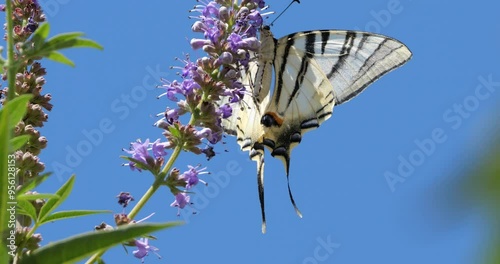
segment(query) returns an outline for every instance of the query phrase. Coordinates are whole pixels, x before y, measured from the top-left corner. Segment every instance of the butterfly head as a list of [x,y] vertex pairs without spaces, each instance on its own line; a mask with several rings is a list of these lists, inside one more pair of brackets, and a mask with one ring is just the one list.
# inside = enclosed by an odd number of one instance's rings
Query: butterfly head
[[[274,59],[274,55],[277,40],[274,37],[271,31],[269,26],[263,26],[260,30],[260,49],[257,56],[260,58],[260,63],[263,65],[259,67],[264,71],[264,70],[268,71],[269,78],[271,74],[272,63]],[[269,81],[270,83],[270,78]]]
[[261,41],[266,38],[273,39],[274,37],[272,33],[269,25],[262,25],[260,29],[260,37]]

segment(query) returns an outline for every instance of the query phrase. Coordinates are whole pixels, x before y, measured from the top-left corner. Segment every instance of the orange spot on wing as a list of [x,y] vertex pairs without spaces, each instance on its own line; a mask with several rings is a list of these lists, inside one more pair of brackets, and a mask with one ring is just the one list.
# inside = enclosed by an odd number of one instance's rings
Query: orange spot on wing
[[280,127],[283,123],[284,119],[280,117],[277,113],[272,112],[268,112],[265,114],[267,114],[273,117],[273,118]]

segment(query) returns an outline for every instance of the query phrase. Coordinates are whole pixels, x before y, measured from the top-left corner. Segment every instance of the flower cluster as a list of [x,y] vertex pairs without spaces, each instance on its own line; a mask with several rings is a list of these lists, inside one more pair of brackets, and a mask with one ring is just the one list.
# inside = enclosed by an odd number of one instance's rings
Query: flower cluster
[[180,209],[182,209],[187,205],[193,204],[190,201],[190,196],[186,193],[200,182],[206,185],[208,184],[204,181],[199,179],[198,175],[203,174],[207,174],[206,168],[199,169],[200,165],[195,167],[188,165],[189,169],[181,174],[178,169],[173,169],[167,178],[167,182],[172,183],[169,185],[183,187],[187,190],[181,191],[176,188],[171,191],[175,194],[175,199],[170,206],[178,208],[178,215],[180,215]]
[[[42,150],[46,148],[48,142],[46,137],[41,135],[37,128],[43,126],[48,119],[48,114],[44,111],[49,111],[53,108],[50,102],[52,98],[50,94],[43,94],[42,89],[45,84],[46,69],[41,66],[40,62],[30,59],[24,59],[21,48],[30,38],[33,32],[38,28],[39,24],[45,21],[45,16],[37,0],[26,0],[22,1],[12,1],[13,15],[12,13],[13,30],[12,35],[14,42],[14,59],[19,65],[18,70],[15,76],[15,87],[5,87],[0,90],[0,104],[5,105],[9,92],[18,96],[31,93],[32,97],[27,107],[27,113],[15,127],[13,136],[27,135],[29,139],[26,144],[13,153],[17,170],[16,172],[19,189],[24,184],[39,177],[41,173],[45,170],[45,164],[41,162],[38,156]],[[16,246],[22,248],[20,251],[27,253],[38,248],[43,236],[39,234],[32,234],[32,221],[30,217],[23,215],[19,215],[15,218],[18,224],[15,231],[16,240]],[[37,215],[46,201],[43,199],[28,200],[31,204]],[[3,81],[7,80],[6,70],[0,75]],[[36,192],[26,192],[25,195],[40,195]],[[0,7],[0,11],[5,11],[6,7],[4,3]],[[7,39],[7,31],[4,38]]]
[[[166,138],[166,143],[134,142],[128,153],[132,155],[128,164],[132,170],[149,170],[158,177],[164,177],[170,168],[165,167],[159,174],[159,167],[163,165],[163,158],[166,153],[155,150],[155,144],[163,150],[167,148],[174,149],[174,153],[180,149],[198,154],[205,154],[210,160],[215,154],[212,146],[221,141],[224,130],[222,125],[224,120],[232,116],[234,104],[241,101],[247,92],[245,87],[241,81],[241,73],[260,48],[260,42],[257,37],[257,33],[263,22],[263,17],[267,14],[261,14],[260,10],[266,6],[263,0],[243,0],[239,3],[233,0],[219,0],[213,1],[199,0],[197,5],[191,11],[191,18],[196,20],[191,27],[193,32],[202,33],[204,38],[193,38],[190,43],[193,50],[201,49],[206,52],[206,56],[194,60],[187,54],[184,59],[176,59],[184,65],[177,67],[181,80],[170,80],[162,79],[160,87],[164,92],[157,97],[165,97],[169,100],[175,102],[175,107],[167,107],[155,125],[163,130],[163,134]],[[161,184],[168,186],[175,197],[175,201],[170,206],[180,209],[191,204],[188,192],[199,182],[206,183],[198,179],[198,175],[206,173],[204,168],[189,166],[189,170],[181,174],[178,169],[172,169]],[[186,114],[190,116],[188,124],[182,124],[181,117]],[[153,155],[149,154],[152,149]]]
[[[215,144],[221,140],[223,132],[222,119],[229,118],[232,114],[232,104],[241,101],[246,90],[241,81],[240,67],[245,67],[249,61],[251,52],[259,51],[260,43],[256,36],[257,30],[262,26],[263,18],[259,11],[264,5],[263,1],[243,0],[240,5],[233,5],[233,0],[220,0],[216,1],[201,1],[191,12],[199,15],[190,17],[197,20],[192,26],[192,30],[203,34],[204,38],[193,38],[190,42],[193,49],[202,49],[209,55],[192,61],[188,54],[184,60],[178,60],[185,65],[179,68],[182,80],[162,80],[162,85],[159,87],[165,90],[159,97],[165,97],[177,103],[177,108],[167,107],[161,119],[155,125],[165,130],[165,135],[173,146],[179,143],[169,128],[175,125],[179,126],[179,130],[184,130],[188,134],[182,134],[184,138],[195,138],[200,139],[187,143],[181,140],[184,145],[184,149],[199,154],[204,152],[196,146],[201,144],[201,140],[205,139],[211,144]],[[189,125],[181,125],[179,118],[186,113],[191,113],[191,119]]]
[[[170,148],[170,144],[167,142],[160,142],[160,139],[157,139],[154,143],[150,143],[148,138],[144,143],[138,139],[137,141],[132,143],[129,150],[124,149],[125,152],[131,154],[130,162],[123,165],[128,165],[132,170],[136,169],[141,172],[144,169],[148,170],[152,172],[159,172],[164,161],[164,158],[167,154],[165,150],[166,148]],[[151,151],[152,155],[149,155]]]
[[[158,258],[162,257],[155,251],[159,251],[159,249],[153,246],[149,245],[148,238],[144,237],[140,237],[142,238],[135,239],[125,243],[122,245],[127,246],[136,247],[137,249],[133,251],[133,255],[144,263],[145,257],[148,257],[149,252],[153,252]],[[114,215],[114,218],[116,226],[120,226],[124,225],[140,223],[150,218],[155,213],[153,213],[142,219],[137,221],[130,218],[125,212]],[[133,196],[128,192],[121,192],[115,197],[118,198],[118,203],[125,208],[130,202],[134,201]],[[101,224],[94,227],[94,230],[98,231],[109,230],[113,230],[114,227],[103,222]]]
[[[28,135],[30,138],[29,142],[21,149],[15,153],[16,161],[20,170],[17,174],[20,177],[19,182],[24,182],[39,175],[45,169],[45,165],[41,162],[37,156],[47,145],[47,138],[40,135],[40,132],[35,127],[42,127],[48,119],[48,115],[44,112],[52,110],[52,105],[50,102],[52,98],[50,94],[42,94],[42,89],[45,82],[44,75],[46,75],[46,71],[38,61],[26,60],[22,60],[18,58],[22,63],[19,68],[20,70],[16,75],[15,87],[10,88],[6,87],[0,91],[0,98],[0,103],[4,104],[8,93],[12,92],[17,95],[30,94],[34,95],[28,106],[28,111],[23,120],[16,125],[13,136]],[[30,1],[13,1],[13,7],[14,41],[19,44],[15,45],[17,49],[23,45],[18,43],[26,42],[41,22],[45,21],[45,17],[37,1],[32,0]],[[15,50],[15,57],[21,56],[19,50]],[[2,80],[6,81],[7,77],[3,72]],[[1,5],[0,10],[5,11],[5,6]]]
[[[25,1],[13,1],[13,5],[14,13],[13,11],[14,33],[14,41],[18,42],[22,42],[26,41],[37,28],[40,23],[45,21],[45,15],[42,10],[37,0],[29,0]],[[0,6],[0,11],[5,11],[5,3]]]

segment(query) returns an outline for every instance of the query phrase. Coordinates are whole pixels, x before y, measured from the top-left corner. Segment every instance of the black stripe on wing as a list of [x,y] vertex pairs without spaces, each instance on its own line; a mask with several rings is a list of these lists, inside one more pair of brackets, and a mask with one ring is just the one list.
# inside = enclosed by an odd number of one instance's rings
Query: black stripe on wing
[[321,31],[322,42],[321,49],[321,54],[323,55],[325,52],[326,45],[328,44],[328,41],[330,37],[330,31]]
[[352,49],[354,40],[356,36],[356,33],[351,31],[347,31],[346,33],[345,40],[341,49],[340,54],[338,59],[331,69],[330,73],[327,74],[327,78],[330,79],[344,64],[349,56],[351,49]]
[[[275,89],[276,96],[275,98],[275,102],[278,106],[280,99],[283,86],[283,76],[286,66],[291,47],[294,45],[294,40],[295,36],[297,33],[288,36],[282,59],[283,59],[281,66],[277,74],[276,75],[277,83]],[[276,62],[276,57],[275,59],[274,61]],[[275,56],[276,56],[276,52],[275,51]],[[274,46],[277,47],[277,45]]]
[[288,108],[292,102],[297,94],[303,83],[306,73],[307,75],[309,64],[309,60],[314,57],[315,51],[314,52],[314,47],[316,39],[316,34],[307,34],[306,36],[305,47],[306,53],[305,51],[304,55],[301,60],[301,65],[299,70],[295,79],[295,85],[293,90],[290,96],[289,97],[288,102],[286,108]]
[[[387,57],[391,55],[396,51],[406,46],[400,42],[400,45],[390,49],[384,45],[390,41],[394,42],[397,40],[386,38],[380,42],[375,50],[367,57],[358,71],[356,79],[352,80],[352,84],[356,83],[360,79],[364,77],[366,73],[370,71],[374,67],[376,67],[377,63],[383,62]],[[371,84],[387,73],[397,68],[407,62],[411,57],[410,55],[407,59],[402,60],[398,63],[394,63],[390,68],[384,69],[379,73],[347,96],[340,101],[337,101],[336,104],[338,105],[344,102],[348,101],[356,96],[363,91]],[[371,35],[364,33],[362,39],[358,45],[357,50],[361,50],[362,46]],[[373,60],[371,59],[375,56],[380,56],[379,52],[384,48],[388,49],[388,50],[384,56]],[[368,63],[371,63],[368,67]]]
[[356,52],[354,53],[354,57],[357,57],[359,51],[362,50],[364,45],[368,39],[370,35],[366,33],[362,33],[362,35],[361,39],[356,48]]

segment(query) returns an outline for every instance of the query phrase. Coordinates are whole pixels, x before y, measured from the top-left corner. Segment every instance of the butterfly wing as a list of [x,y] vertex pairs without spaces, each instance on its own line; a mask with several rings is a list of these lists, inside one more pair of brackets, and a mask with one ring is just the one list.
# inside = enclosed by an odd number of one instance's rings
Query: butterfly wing
[[411,53],[405,45],[394,39],[380,35],[362,32],[347,31],[323,30],[296,33],[284,37],[278,40],[274,65],[276,74],[274,92],[262,119],[264,127],[264,144],[272,150],[272,155],[282,160],[288,176],[291,149],[301,141],[303,133],[317,127],[331,116],[334,105],[346,102],[361,92],[369,85],[386,73],[400,66],[411,58]]
[[[370,84],[386,73],[400,66],[411,58],[411,53],[405,45],[398,41],[381,35],[362,32],[326,30],[294,33],[277,40],[265,26],[261,31],[261,48],[258,54],[253,54],[254,58],[247,67],[241,70],[242,76],[241,81],[250,91],[234,109],[233,116],[223,122],[229,133],[237,136],[237,141],[242,150],[249,151],[250,158],[257,162],[257,177],[262,216],[262,232],[265,233],[264,187],[263,189],[264,145],[270,149],[273,156],[283,160],[288,180],[291,149],[301,142],[303,133],[316,128],[331,116],[334,105],[346,102],[361,92]],[[275,87],[271,98],[269,91],[272,75],[271,65],[275,68]],[[289,196],[297,214],[302,216],[295,203],[288,183]]]
[[262,143],[263,133],[262,126],[260,122],[263,113],[264,107],[268,104],[270,97],[269,91],[272,78],[272,60],[265,60],[256,54],[252,53],[250,55],[251,59],[247,67],[240,67],[241,81],[247,90],[242,99],[233,109],[232,116],[224,120],[222,125],[226,128],[226,132],[237,137],[237,141],[243,151],[249,151],[250,158],[256,162],[257,168],[257,178],[259,198],[261,207],[262,223],[262,232],[266,233],[266,226],[264,200],[264,147]]
[[[334,93],[336,106],[353,98],[375,81],[385,74],[407,62],[412,56],[411,52],[404,44],[397,40],[382,35],[364,32],[348,31],[338,31],[325,30],[302,33],[297,36],[297,45],[306,47],[305,51],[314,57],[315,66],[320,68],[326,74],[326,78],[331,82]],[[302,50],[297,49],[298,53]]]
[[302,216],[295,203],[290,189],[289,180],[290,154],[292,149],[301,142],[303,133],[316,128],[331,116],[334,105],[346,102],[361,92],[370,84],[386,73],[400,66],[411,58],[411,53],[407,47],[399,41],[380,35],[362,32],[348,31],[323,30],[319,31],[300,32],[286,36],[276,41],[275,57],[273,62],[276,75],[275,80],[274,92],[269,104],[264,111],[261,121],[264,129],[263,143],[271,150],[271,155],[282,160],[286,171],[289,196],[297,214]]

